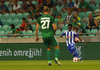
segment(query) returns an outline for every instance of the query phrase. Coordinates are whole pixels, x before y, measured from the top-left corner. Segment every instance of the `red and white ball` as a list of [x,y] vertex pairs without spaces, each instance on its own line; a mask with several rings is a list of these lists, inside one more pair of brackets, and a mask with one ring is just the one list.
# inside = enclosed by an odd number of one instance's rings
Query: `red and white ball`
[[78,62],[79,58],[75,57],[73,58],[73,62]]
[[79,38],[77,37],[75,37],[75,42],[80,42]]

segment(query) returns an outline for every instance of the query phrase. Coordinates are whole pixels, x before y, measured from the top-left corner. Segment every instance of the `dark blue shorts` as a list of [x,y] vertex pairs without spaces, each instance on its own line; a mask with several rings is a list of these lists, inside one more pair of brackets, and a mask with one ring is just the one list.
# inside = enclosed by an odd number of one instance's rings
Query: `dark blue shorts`
[[71,54],[76,52],[75,48],[75,44],[73,43],[71,44],[70,44],[67,46],[69,51]]

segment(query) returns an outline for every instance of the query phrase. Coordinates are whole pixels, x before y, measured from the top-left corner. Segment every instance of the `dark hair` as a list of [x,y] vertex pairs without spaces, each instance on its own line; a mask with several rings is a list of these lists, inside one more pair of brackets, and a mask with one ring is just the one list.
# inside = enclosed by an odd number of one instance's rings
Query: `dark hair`
[[1,1],[1,3],[4,3],[6,1]]
[[12,27],[13,30],[15,28],[14,24],[9,25]]
[[54,4],[53,7],[56,7]]
[[30,22],[26,21],[24,22],[28,23]]
[[78,29],[74,27],[73,30],[76,29]]
[[99,4],[100,6],[100,3]]
[[46,13],[48,11],[48,7],[46,6],[45,5],[43,9]]
[[32,3],[32,0],[28,0],[31,1]]
[[73,30],[76,29],[78,31],[76,27],[74,27]]
[[72,17],[75,19],[77,19],[77,17]]
[[22,20],[27,20],[24,18],[22,18]]
[[33,5],[31,5],[29,6],[34,8]]
[[23,3],[28,1],[24,0]]
[[69,24],[67,25],[72,27],[72,24]]
[[36,13],[41,11],[37,10]]
[[17,1],[13,2],[16,3],[17,3]]
[[21,30],[18,28],[16,28],[16,30]]

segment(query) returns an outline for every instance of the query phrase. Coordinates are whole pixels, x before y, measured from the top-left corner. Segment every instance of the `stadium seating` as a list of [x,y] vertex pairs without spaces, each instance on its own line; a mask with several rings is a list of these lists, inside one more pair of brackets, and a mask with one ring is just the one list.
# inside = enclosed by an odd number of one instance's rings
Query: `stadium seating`
[[35,31],[36,27],[36,25],[31,25],[34,31]]
[[56,26],[58,22],[58,18],[56,18],[55,20]]
[[9,25],[9,22],[5,22],[7,21],[3,22],[4,25]]
[[99,30],[96,29],[93,29],[92,28],[91,33],[95,33]]
[[5,28],[0,28],[0,32],[3,31],[5,31]]
[[0,24],[0,29],[2,27]]
[[40,12],[41,15],[44,15],[42,14],[44,13]]
[[[5,13],[7,14],[2,15],[4,14],[0,14],[0,19],[4,25],[5,26],[1,26],[0,24],[0,30],[1,34],[5,34],[9,33],[7,32],[11,30],[10,25],[11,24],[13,24],[17,27],[15,28],[19,28],[19,27],[22,23],[22,18],[28,18],[26,17],[30,14],[28,13],[16,13],[18,14],[12,13],[11,14]],[[80,17],[82,22],[84,26],[85,29],[86,27],[86,23],[87,25],[88,19],[85,17],[89,17],[87,16],[93,11],[88,11],[85,13],[86,12],[81,12],[79,13],[79,17]],[[62,23],[60,26],[59,24],[57,29],[58,29],[56,32],[56,34],[60,34],[65,30],[69,29],[68,28],[68,24],[65,25],[65,27]],[[84,0],[90,4],[90,8],[91,6],[93,10],[94,11],[99,8],[99,4],[100,2],[96,1],[95,0],[96,6],[95,6],[93,2],[93,4],[89,2],[93,0]],[[62,7],[63,6],[56,6],[57,10],[57,15],[60,11],[61,13],[61,15],[63,19],[64,21],[65,19],[65,18],[68,14],[66,11],[65,13],[61,12],[61,11]],[[10,5],[10,2],[5,2],[4,4],[7,6],[10,11],[12,11],[12,5]],[[94,29],[90,31],[91,30],[86,29],[87,33],[96,33],[97,31],[97,29]],[[24,35],[25,34],[35,34],[35,31],[33,32],[29,30],[30,31],[24,32],[26,31],[22,31]],[[39,3],[36,1],[32,1],[33,4],[36,5]],[[22,1],[18,1],[18,4],[21,5],[24,3]],[[36,29],[36,25],[31,25],[34,30]],[[58,22],[58,18],[56,18],[55,20],[56,26]],[[35,19],[30,22],[32,23],[36,23],[36,19]],[[39,34],[41,34],[41,28],[39,28]],[[89,36],[95,36],[95,34],[91,34],[93,35],[89,34]],[[22,36],[25,37],[34,37],[32,36]],[[41,11],[40,14],[43,14]],[[100,26],[99,24],[99,28],[100,30]],[[41,35],[38,36],[41,37]],[[2,37],[7,37],[5,36],[4,36]],[[74,2],[75,0],[72,1]],[[57,0],[53,0],[55,1]],[[57,36],[59,35],[55,35]],[[85,36],[84,34],[83,36]],[[85,18],[87,19],[84,19]],[[62,29],[62,32],[61,31]],[[4,30],[4,33],[3,32]]]
[[11,13],[10,16],[14,17],[16,14],[15,13]]
[[92,1],[90,0],[86,0],[86,2]]
[[100,29],[100,23],[99,25],[99,31]]
[[19,21],[15,24],[20,25],[22,24],[22,21]]
[[25,18],[27,18],[27,16],[23,15],[19,17],[20,19]]
[[2,16],[2,15],[1,13],[0,16],[0,20]]
[[56,36],[60,37],[58,36],[60,35],[57,35],[62,33],[61,30],[57,30],[56,32]]
[[[23,32],[22,30],[23,34],[35,34],[30,30],[26,32],[25,31]],[[32,36],[22,36],[25,37],[34,37]]]
[[[97,31],[97,29],[92,29],[91,31],[88,29],[86,29],[87,33],[96,33]],[[95,36],[95,34],[90,34],[87,36]]]
[[7,7],[10,2],[6,2],[4,3]]
[[6,14],[3,15],[7,18],[9,15],[7,12]]
[[31,2],[35,5],[39,4],[37,3],[39,2],[33,1]]
[[20,19],[15,19],[11,22],[16,22],[16,25],[17,23],[19,20]]
[[88,17],[88,15],[93,11],[87,11],[85,14],[83,11],[82,15],[83,13],[83,19],[84,17]]
[[30,22],[32,23],[36,23],[36,19],[35,19]]
[[11,23],[10,21],[10,24],[14,24],[16,27],[16,22],[12,21]]
[[22,31],[23,35],[26,31]]
[[79,19],[83,19],[83,17],[82,13],[78,13],[80,14],[78,16],[81,18]]
[[67,30],[68,28],[67,24],[66,26],[64,26],[63,25],[62,30]]
[[7,19],[13,19],[13,16],[9,15],[8,17],[7,15]]
[[7,19],[1,19],[1,21],[3,24],[6,20]]
[[19,4],[17,5],[20,5],[24,2],[21,1],[16,2]]
[[29,30],[25,33],[30,34],[32,34],[32,32],[33,31]]
[[12,7],[10,7],[8,9],[10,13],[12,11]]
[[58,12],[60,12],[60,10],[63,9],[59,6],[56,6]]
[[7,19],[5,22],[9,23],[12,22],[12,19]]
[[64,18],[68,15],[67,11],[66,13],[61,13],[62,18]]
[[8,27],[4,30],[6,31],[10,31],[11,29],[12,28]]
[[[18,27],[22,25],[18,25],[14,28],[20,28]],[[14,25],[16,25],[15,23]]]
[[3,15],[1,19],[6,19],[6,16]]
[[3,25],[3,29],[4,28],[10,27],[7,25]]
[[96,1],[96,3],[98,6],[100,2],[98,1]]
[[57,26],[57,30],[62,30],[62,28],[64,25],[65,24],[60,24]]
[[[2,35],[4,34],[4,31],[0,31],[0,35]],[[1,37],[3,36],[0,36]]]
[[85,24],[87,23],[83,23],[84,27],[84,29],[85,29],[87,25]]
[[20,16],[16,15],[15,14],[14,19],[19,19],[19,17]]
[[17,16],[19,16],[19,17],[23,15],[22,13],[18,13]]
[[27,17],[29,14],[30,13],[24,13],[23,16]]

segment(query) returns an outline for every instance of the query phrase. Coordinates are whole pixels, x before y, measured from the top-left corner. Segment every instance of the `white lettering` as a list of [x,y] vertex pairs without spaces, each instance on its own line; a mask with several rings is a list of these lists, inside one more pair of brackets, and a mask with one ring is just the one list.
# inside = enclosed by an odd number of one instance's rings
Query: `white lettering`
[[[9,49],[4,50],[0,50],[0,56],[24,56],[24,57],[27,56],[29,58],[33,58],[35,56],[41,56],[42,54],[42,48],[38,49],[39,48],[29,48],[29,50],[14,50],[13,52]],[[12,54],[13,54],[14,55],[12,55]]]

